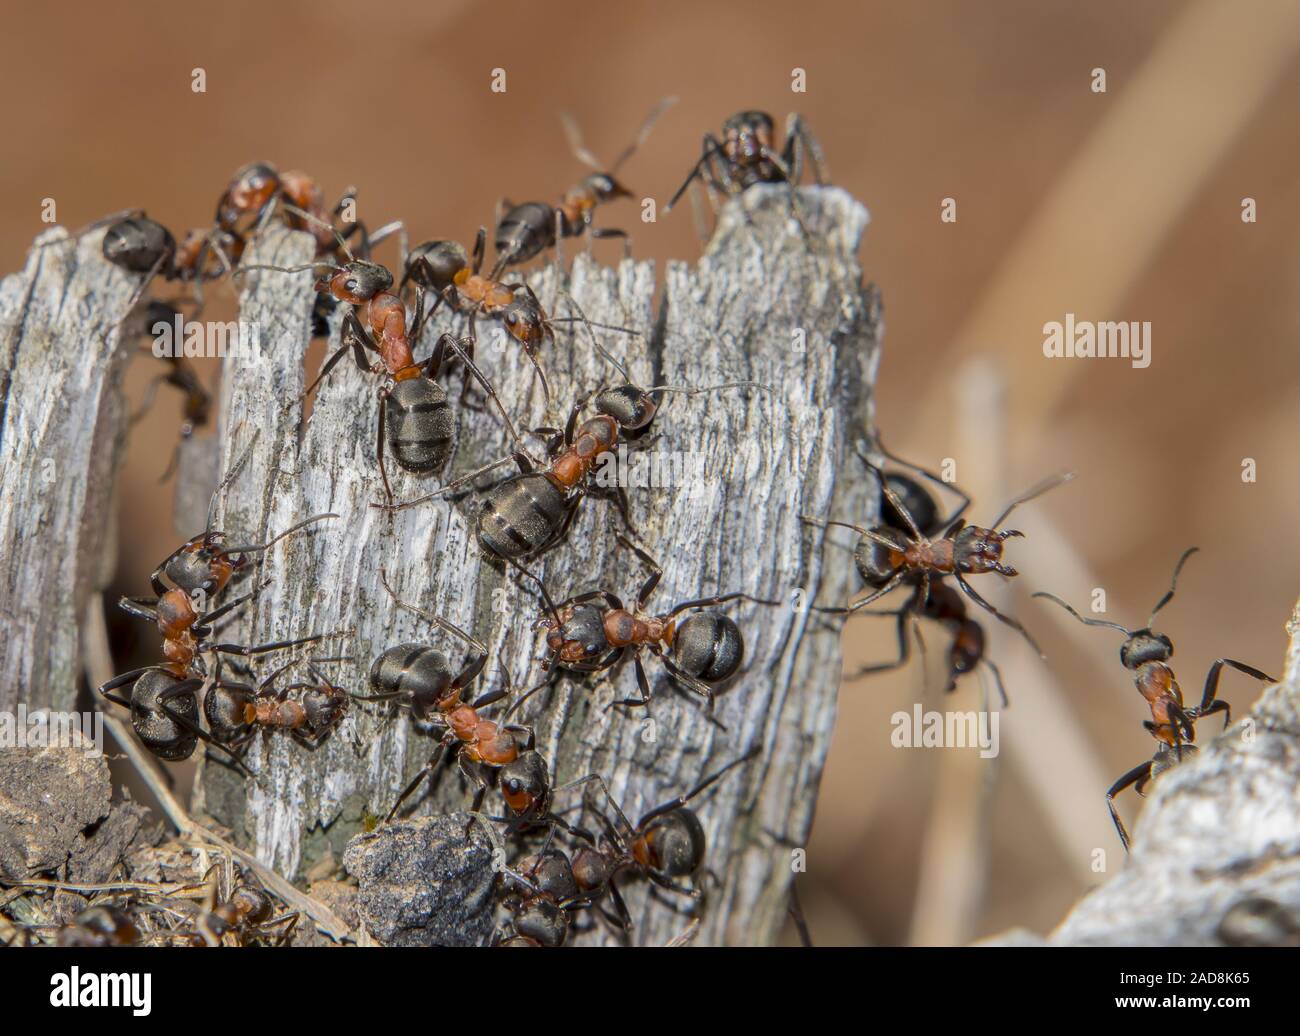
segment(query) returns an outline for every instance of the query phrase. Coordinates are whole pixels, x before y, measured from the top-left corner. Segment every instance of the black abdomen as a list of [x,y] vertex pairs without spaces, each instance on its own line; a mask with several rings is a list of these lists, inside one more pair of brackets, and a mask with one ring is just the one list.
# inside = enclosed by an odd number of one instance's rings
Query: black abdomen
[[530,473],[512,479],[493,490],[485,499],[478,519],[477,530],[479,542],[488,551],[499,557],[518,558],[545,547],[558,531],[568,509],[565,494],[541,473]]
[[457,431],[456,416],[441,387],[427,378],[419,377],[397,382],[385,402],[387,442],[399,465],[405,470],[417,472],[433,471],[444,467],[454,449]]

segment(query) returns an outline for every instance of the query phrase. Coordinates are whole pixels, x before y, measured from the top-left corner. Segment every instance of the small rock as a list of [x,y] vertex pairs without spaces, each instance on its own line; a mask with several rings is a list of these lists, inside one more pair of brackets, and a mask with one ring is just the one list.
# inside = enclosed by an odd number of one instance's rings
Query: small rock
[[344,866],[358,881],[357,911],[364,926],[380,944],[401,946],[469,946],[482,944],[492,930],[495,912],[494,888],[496,871],[492,844],[479,821],[467,811],[388,824],[353,838],[344,852]]
[[335,915],[351,929],[355,930],[360,924],[357,901],[360,890],[354,885],[339,881],[326,879],[314,882],[309,887],[308,894],[330,909]]

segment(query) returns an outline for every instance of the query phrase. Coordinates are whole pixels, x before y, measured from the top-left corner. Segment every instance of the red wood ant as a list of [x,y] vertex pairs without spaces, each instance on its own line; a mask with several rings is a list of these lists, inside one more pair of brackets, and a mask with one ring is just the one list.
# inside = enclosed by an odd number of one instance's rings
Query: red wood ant
[[580,892],[569,857],[560,849],[548,845],[537,853],[526,857],[505,873],[521,888],[506,898],[503,903],[512,916],[504,929],[497,934],[494,944],[505,946],[534,946],[557,947],[564,945],[569,933],[571,904],[580,899]]
[[759,745],[700,781],[690,791],[648,810],[634,826],[613,798],[603,778],[595,773],[572,783],[568,788],[592,782],[599,786],[613,814],[613,819],[591,805],[604,833],[601,839],[575,828],[573,832],[588,843],[572,853],[571,868],[579,894],[556,905],[562,910],[596,906],[608,894],[614,907],[613,915],[599,905],[600,913],[615,926],[627,932],[633,925],[615,880],[620,873],[633,870],[660,888],[698,900],[702,893],[697,887],[679,884],[680,879],[694,879],[703,866],[707,850],[706,834],[697,813],[686,805],[736,767],[755,758],[762,749]]
[[[316,262],[295,267],[245,266],[241,271],[264,269],[290,273],[322,268],[328,274],[317,281],[315,289],[353,307],[343,319],[342,343],[302,395],[308,397],[350,349],[359,370],[386,375],[378,400],[377,458],[388,501],[393,499],[385,464],[385,443],[402,469],[420,474],[437,470],[447,464],[457,439],[457,418],[437,377],[448,349],[455,353],[497,406],[512,440],[520,441],[511,420],[490,382],[472,362],[472,344],[447,334],[440,336],[428,360],[421,365],[414,360],[413,342],[417,342],[426,318],[423,286],[420,290],[409,334],[405,304],[392,291],[393,275],[382,265],[353,257],[341,238],[339,244],[348,253],[349,261],[342,266]],[[377,354],[378,362],[370,364],[365,351]]]
[[274,902],[264,890],[245,881],[234,886],[227,897],[220,896],[219,865],[215,865],[204,878],[208,890],[204,906],[195,919],[195,931],[208,946],[218,946],[228,934],[240,946],[252,945],[256,941],[270,939],[277,945],[284,945],[295,930],[300,915],[295,911],[276,916]]
[[82,911],[73,919],[72,923],[59,929],[56,940],[58,946],[80,948],[136,945],[143,934],[127,913],[116,907],[105,905],[97,905]]
[[[238,756],[199,725],[197,694],[208,678],[202,654],[256,655],[326,639],[330,633],[252,646],[210,642],[215,622],[253,597],[250,592],[207,613],[203,623],[188,594],[180,588],[165,591],[151,607],[135,599],[123,598],[118,605],[130,615],[156,621],[163,638],[164,663],[131,670],[103,683],[96,694],[131,711],[133,729],[144,745],[161,760],[178,761],[191,757],[199,739],[222,750],[246,776],[253,776]],[[121,687],[131,687],[129,699],[115,693]]]
[[704,134],[702,155],[665,208],[665,214],[674,207],[693,181],[700,179],[712,190],[730,196],[737,195],[756,183],[786,183],[790,186],[792,207],[794,202],[794,189],[802,178],[806,150],[817,185],[824,183],[825,161],[819,145],[796,112],[787,118],[786,134],[780,152],[776,150],[773,118],[766,112],[751,110],[735,113],[724,122],[721,142],[711,133]]
[[482,710],[508,696],[510,685],[485,693],[469,704],[461,696],[481,674],[489,654],[484,644],[447,619],[402,601],[388,582],[386,573],[381,569],[381,581],[396,604],[467,643],[473,651],[460,671],[454,671],[447,656],[436,649],[417,644],[401,644],[389,649],[375,659],[370,672],[370,685],[375,694],[353,696],[360,701],[395,701],[410,707],[416,719],[446,728],[434,753],[401,793],[384,821],[391,822],[403,802],[435,771],[447,749],[458,743],[457,760],[461,771],[477,788],[472,812],[478,812],[489,785],[489,772],[498,770],[498,783],[508,808],[518,817],[530,818],[547,807],[550,783],[546,765],[533,748],[534,738],[531,728],[485,719]]
[[[348,693],[325,677],[317,667],[317,662],[350,661],[345,657],[315,660],[300,658],[294,659],[277,668],[257,686],[223,680],[218,672],[204,699],[204,714],[211,736],[236,751],[253,738],[259,729],[286,731],[303,747],[315,749],[336,729],[346,714],[350,697]],[[311,681],[274,686],[291,667],[306,664]]]
[[1185,706],[1180,688],[1169,662],[1174,650],[1171,639],[1151,628],[1156,614],[1174,598],[1178,577],[1184,564],[1200,548],[1192,547],[1183,553],[1176,564],[1169,589],[1155,605],[1144,627],[1134,630],[1106,620],[1085,618],[1061,598],[1047,592],[1036,592],[1033,596],[1052,600],[1085,625],[1114,629],[1124,634],[1126,638],[1120,649],[1120,663],[1134,674],[1135,686],[1149,706],[1152,718],[1142,724],[1158,743],[1154,757],[1130,770],[1112,785],[1105,795],[1109,812],[1126,851],[1130,848],[1130,839],[1115,807],[1114,797],[1132,785],[1141,796],[1147,784],[1195,750],[1195,722],[1222,711],[1225,729],[1232,714],[1228,702],[1216,696],[1222,668],[1226,665],[1263,682],[1276,683],[1275,679],[1255,668],[1233,659],[1221,658],[1214,661],[1208,670],[1201,701],[1198,706]]
[[1023,636],[1038,654],[1042,651],[1020,622],[1000,612],[973,588],[966,576],[990,572],[1013,578],[1019,573],[1001,560],[1005,540],[1024,535],[1018,530],[1000,530],[1000,526],[1015,508],[1072,479],[1073,473],[1051,477],[1012,500],[988,528],[968,525],[962,517],[955,518],[940,537],[933,538],[922,531],[901,497],[896,493],[882,471],[864,458],[864,462],[880,483],[884,497],[904,523],[905,531],[883,524],[870,528],[803,515],[804,522],[824,528],[835,526],[848,528],[860,534],[853,558],[860,575],[872,592],[848,606],[818,609],[833,614],[851,615],[904,583],[918,584],[917,606],[928,607],[931,582],[950,575],[967,597]]
[[495,281],[507,267],[528,261],[543,251],[556,246],[564,238],[580,236],[589,232],[589,238],[620,238],[630,245],[627,233],[619,229],[593,227],[594,212],[598,205],[619,198],[631,198],[635,195],[616,179],[616,172],[646,140],[657,120],[677,101],[676,97],[662,99],[645,119],[635,140],[622,152],[611,166],[605,167],[583,144],[576,122],[566,113],[562,118],[571,149],[578,160],[592,169],[593,173],[568,190],[557,207],[543,202],[528,202],[517,206],[504,200],[501,207],[508,210],[498,220],[494,237],[497,259],[489,278]]
[[[715,695],[714,686],[734,676],[744,658],[744,638],[735,620],[709,608],[737,599],[772,606],[781,602],[760,599],[739,591],[680,603],[662,615],[647,614],[644,608],[663,576],[660,566],[645,550],[619,534],[617,542],[635,553],[650,570],[630,610],[617,595],[601,589],[572,597],[556,606],[542,588],[549,614],[538,620],[536,628],[545,630],[549,656],[543,663],[544,671],[556,667],[587,674],[609,670],[631,655],[641,697],[617,700],[612,705],[649,706],[651,694],[641,655],[643,649],[655,655],[674,679],[704,697],[712,710]],[[693,613],[683,619],[677,618],[688,611]]]

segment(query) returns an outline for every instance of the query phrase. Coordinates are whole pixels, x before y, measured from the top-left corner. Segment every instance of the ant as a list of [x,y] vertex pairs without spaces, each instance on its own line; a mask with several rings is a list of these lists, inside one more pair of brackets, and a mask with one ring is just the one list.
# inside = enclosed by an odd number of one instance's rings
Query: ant
[[[872,615],[896,617],[899,657],[894,661],[863,666],[847,679],[855,680],[869,674],[899,669],[909,661],[911,648],[907,628],[908,619],[917,624],[923,618],[939,623],[954,635],[948,652],[947,691],[955,690],[957,680],[983,662],[992,673],[1003,704],[1008,701],[999,669],[985,654],[985,636],[983,628],[968,616],[965,602],[959,593],[943,582],[935,580],[925,589],[918,583],[909,601],[897,610],[865,612]],[[879,512],[883,526],[905,536],[910,530],[902,512],[906,512],[924,535],[935,538],[960,518],[971,504],[969,496],[956,485],[944,481],[935,473],[889,453],[877,439],[876,448],[883,456],[916,472],[935,485],[944,487],[962,501],[950,515],[942,516],[935,496],[918,480],[903,472],[890,471],[882,477],[901,507],[896,507],[882,487]],[[865,463],[871,462],[858,451]],[[817,609],[834,612],[839,609]],[[919,624],[916,636],[920,642]]]
[[[259,729],[288,731],[299,744],[314,750],[339,726],[347,711],[350,695],[325,677],[312,660],[299,658],[291,660],[275,670],[256,687],[222,680],[219,673],[204,698],[204,715],[212,736],[232,750],[237,750],[253,738]],[[280,677],[291,668],[305,662],[312,681],[288,684],[272,689]],[[343,657],[316,660],[322,662],[351,660]],[[288,697],[294,691],[302,692],[295,698]]]
[[[577,399],[562,433],[549,427],[534,430],[547,436],[547,467],[538,471],[526,452],[516,449],[511,456],[520,472],[496,484],[484,495],[476,522],[476,538],[484,551],[519,568],[519,560],[540,554],[564,540],[584,497],[600,490],[589,484],[588,475],[618,443],[643,437],[662,406],[656,397],[669,393],[695,394],[747,386],[764,387],[753,382],[736,382],[700,388],[655,387],[644,390],[633,384],[625,368],[596,342],[596,350],[622,374],[625,383]],[[415,506],[451,492],[504,463],[497,460],[425,496],[399,504],[386,506],[393,511]],[[613,496],[626,525],[632,528],[626,491],[618,485]],[[579,418],[589,404],[597,413],[579,424]]]
[[242,256],[245,244],[244,238],[233,231],[217,228],[190,231],[178,245],[168,228],[146,216],[143,210],[136,209],[123,212],[95,222],[74,237],[105,224],[109,224],[101,242],[101,252],[105,260],[130,272],[147,274],[131,303],[132,309],[147,285],[156,274],[168,281],[191,282],[195,285],[195,304],[202,311],[202,283],[230,274]]
[[480,676],[488,657],[486,645],[445,618],[401,601],[381,568],[381,581],[396,604],[467,643],[473,651],[461,669],[456,673],[443,651],[417,644],[402,644],[384,651],[372,664],[369,680],[373,695],[354,695],[358,701],[397,701],[410,707],[417,721],[431,722],[445,728],[436,750],[399,796],[384,821],[390,823],[403,803],[435,770],[447,749],[458,742],[457,759],[461,772],[477,786],[472,812],[478,813],[488,787],[487,771],[498,771],[498,783],[508,807],[519,818],[531,820],[536,813],[548,810],[550,782],[546,765],[534,748],[534,735],[530,728],[485,719],[480,711],[508,696],[509,685],[482,695],[470,704],[462,700],[462,692]]
[[701,156],[663,211],[670,212],[693,181],[700,179],[713,191],[734,197],[756,183],[787,183],[793,208],[796,186],[802,178],[806,150],[817,186],[824,184],[825,161],[818,143],[805,126],[801,116],[792,112],[787,119],[785,139],[778,154],[775,148],[774,123],[770,114],[750,109],[734,114],[723,123],[721,142],[711,132],[704,135]]
[[576,121],[566,113],[561,117],[571,149],[578,160],[592,169],[593,173],[568,190],[557,207],[543,202],[528,202],[517,206],[503,200],[501,207],[509,210],[499,217],[493,241],[498,256],[489,278],[496,280],[507,267],[526,262],[545,250],[556,247],[563,238],[576,237],[589,232],[589,238],[621,238],[629,246],[631,241],[626,232],[618,229],[593,227],[594,211],[598,205],[619,198],[632,198],[634,194],[616,179],[616,172],[646,140],[658,119],[678,100],[674,96],[662,99],[645,119],[635,140],[622,152],[611,166],[606,167],[583,145]]
[[[251,592],[207,613],[203,623],[188,594],[180,588],[165,591],[151,607],[131,598],[123,598],[118,605],[129,614],[156,621],[164,640],[165,662],[128,671],[105,682],[96,690],[98,695],[130,710],[133,728],[143,744],[158,758],[168,761],[179,761],[190,758],[200,739],[224,752],[246,776],[253,776],[237,755],[199,725],[197,693],[208,680],[202,657],[204,653],[250,656],[327,639],[329,633],[253,646],[210,643],[214,622],[252,598]],[[129,699],[115,692],[124,687],[130,687]]]
[[580,892],[569,856],[559,849],[548,845],[537,853],[525,857],[512,869],[504,873],[521,886],[521,890],[505,897],[504,904],[512,916],[494,940],[499,946],[542,946],[554,948],[564,945],[568,935],[571,918],[569,905],[580,898]]
[[136,945],[141,939],[140,930],[125,911],[113,906],[99,905],[87,908],[76,915],[71,923],[59,929],[56,939],[58,946],[80,948]]
[[[460,243],[447,240],[432,240],[417,245],[408,255],[399,292],[409,282],[436,295],[429,316],[444,302],[455,312],[467,317],[469,347],[466,354],[472,359],[478,316],[500,317],[508,335],[522,347],[541,382],[546,406],[550,407],[551,393],[549,381],[538,357],[538,349],[544,341],[554,341],[554,325],[575,322],[580,318],[550,318],[531,288],[524,282],[501,283],[495,272],[485,277],[480,273],[485,255],[486,227],[481,227],[476,238],[472,260]],[[594,323],[594,327],[636,335],[633,329]]]
[[1233,659],[1219,658],[1209,666],[1200,705],[1184,706],[1182,694],[1169,662],[1174,650],[1171,639],[1151,628],[1157,613],[1174,598],[1179,575],[1184,563],[1200,549],[1192,546],[1182,554],[1175,566],[1170,588],[1155,605],[1144,627],[1136,630],[1105,620],[1085,618],[1062,599],[1044,591],[1032,595],[1052,600],[1085,625],[1114,629],[1126,635],[1120,650],[1120,663],[1134,674],[1135,686],[1150,708],[1152,718],[1142,724],[1158,743],[1154,758],[1133,768],[1116,781],[1106,793],[1107,807],[1126,852],[1130,849],[1130,839],[1114,804],[1114,797],[1132,785],[1140,796],[1148,783],[1196,751],[1194,723],[1212,714],[1223,712],[1225,730],[1230,720],[1231,710],[1228,702],[1216,696],[1222,668],[1226,665],[1265,683],[1276,683],[1275,679],[1257,669]]
[[[1073,472],[1049,478],[1012,500],[988,527],[969,526],[961,516],[969,502],[964,503],[940,537],[933,537],[922,530],[906,505],[880,469],[863,457],[866,467],[876,476],[886,500],[903,522],[904,530],[884,524],[869,528],[802,514],[803,521],[822,528],[837,526],[851,529],[860,535],[853,557],[860,576],[872,592],[848,606],[818,609],[831,614],[851,615],[905,583],[917,584],[914,608],[930,607],[930,592],[932,584],[951,574],[962,592],[974,602],[1021,635],[1041,655],[1039,647],[1021,623],[997,610],[973,588],[966,576],[990,572],[1013,578],[1018,571],[1002,561],[1003,545],[1006,539],[1024,536],[1019,530],[999,530],[1002,524],[1015,508],[1074,478]],[[942,597],[933,606],[939,614],[945,613]]]
[[[350,349],[358,370],[386,375],[378,397],[377,458],[388,501],[394,500],[385,464],[385,443],[402,469],[421,474],[442,468],[449,459],[457,438],[457,419],[445,392],[436,380],[449,348],[457,355],[495,403],[513,440],[520,440],[493,386],[472,361],[472,342],[444,334],[439,337],[428,360],[418,365],[412,351],[428,316],[424,310],[424,289],[419,290],[410,334],[405,305],[392,291],[393,276],[383,265],[354,257],[341,237],[337,241],[349,257],[344,265],[316,262],[294,267],[248,266],[240,271],[262,269],[291,273],[323,268],[327,273],[316,282],[315,289],[353,307],[344,318],[341,344],[300,398],[309,396]],[[376,353],[379,362],[371,364],[365,351]]]
[[[562,911],[595,905],[605,919],[625,932],[632,930],[632,920],[614,879],[624,871],[636,872],[660,888],[699,900],[702,894],[698,888],[677,883],[681,879],[692,879],[701,871],[707,851],[707,839],[700,818],[687,804],[736,767],[755,758],[762,749],[759,745],[700,781],[690,791],[648,810],[634,826],[613,798],[603,778],[595,773],[572,783],[571,787],[590,782],[598,784],[614,814],[613,819],[592,807],[604,833],[600,839],[576,828],[572,831],[588,843],[575,851],[571,858],[571,869],[579,894],[556,905]],[[608,894],[615,910],[612,914],[599,903]]]
[[231,935],[239,946],[248,946],[254,939],[273,938],[277,945],[284,945],[295,930],[300,916],[296,911],[276,916],[274,903],[266,892],[253,884],[242,882],[234,886],[227,898],[221,898],[219,864],[213,866],[204,880],[208,890],[203,908],[195,920],[194,929],[206,944],[212,946],[220,945],[224,936]]
[[[728,616],[704,609],[734,600],[746,600],[757,604],[779,605],[739,591],[680,603],[661,616],[650,615],[643,610],[662,577],[662,568],[644,549],[619,534],[617,542],[634,552],[650,570],[630,610],[619,597],[604,589],[576,595],[556,606],[542,588],[549,614],[538,620],[535,629],[545,629],[549,655],[541,667],[549,672],[554,666],[585,674],[610,670],[631,654],[641,697],[615,701],[610,705],[649,706],[651,694],[641,655],[643,648],[656,656],[674,679],[706,698],[711,712],[715,695],[713,686],[734,676],[744,657],[744,639],[738,624]],[[694,613],[679,622],[677,617],[688,610]]]
[[286,226],[309,233],[317,240],[317,257],[337,256],[341,244],[355,235],[359,235],[361,253],[368,258],[371,247],[403,227],[400,222],[390,223],[371,235],[361,221],[351,222],[341,233],[334,222],[348,207],[355,205],[357,193],[355,187],[348,187],[332,210],[326,205],[324,192],[314,178],[304,172],[293,170],[281,174],[268,162],[253,162],[237,170],[218,203],[215,221],[218,227],[233,232],[243,218],[251,216],[251,225],[263,226],[278,204],[287,212]]

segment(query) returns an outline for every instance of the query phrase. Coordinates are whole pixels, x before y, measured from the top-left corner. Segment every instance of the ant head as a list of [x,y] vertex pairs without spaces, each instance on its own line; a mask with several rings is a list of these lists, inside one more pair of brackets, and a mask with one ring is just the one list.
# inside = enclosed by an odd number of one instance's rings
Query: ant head
[[383,292],[387,292],[393,286],[393,277],[390,271],[382,265],[365,260],[354,259],[335,270],[331,276],[318,282],[315,288],[319,291],[326,291],[341,301],[355,305],[364,304]]
[[499,770],[499,785],[504,799],[511,812],[517,816],[529,815],[535,812],[544,811],[549,801],[551,785],[546,763],[537,751],[526,751]]
[[347,711],[349,697],[338,688],[327,683],[322,686],[314,687],[303,692],[301,701],[311,733],[319,734],[330,729],[340,722]]
[[268,895],[260,889],[250,885],[243,884],[236,887],[232,892],[229,903],[239,917],[251,924],[257,924],[268,920],[273,912],[273,904]]
[[658,877],[666,879],[686,877],[695,873],[703,863],[706,849],[706,839],[702,825],[694,811],[686,807],[681,807],[653,819],[634,841],[633,852],[638,861]]
[[526,293],[517,294],[501,311],[502,318],[507,331],[512,337],[525,346],[540,345],[548,327],[546,316],[538,301]]
[[558,947],[563,945],[566,940],[568,931],[568,915],[549,899],[537,898],[527,903],[514,915],[513,926],[518,936],[544,947]]
[[572,861],[572,872],[578,887],[583,893],[606,887],[613,875],[613,867],[610,858],[605,854],[590,846],[583,846],[575,851]]
[[761,111],[752,110],[735,113],[723,123],[723,149],[730,160],[751,160],[759,157],[761,150],[772,146],[774,130],[773,120],[770,115]]
[[605,632],[603,611],[593,604],[581,604],[568,609],[562,614],[563,620],[557,627],[552,619],[547,620],[549,628],[546,638],[548,649],[559,654],[561,661],[569,663],[590,661],[598,658],[611,649]]
[[107,261],[134,273],[147,273],[176,252],[175,238],[165,227],[142,215],[121,220],[109,226],[103,238],[101,246],[102,254]]
[[280,188],[280,177],[274,167],[264,162],[256,162],[245,166],[236,171],[218,205],[216,219],[219,226],[226,229],[232,228],[242,215],[259,210],[268,203]]
[[1120,661],[1126,669],[1135,670],[1145,663],[1152,662],[1166,662],[1172,656],[1174,649],[1171,640],[1163,634],[1157,633],[1149,628],[1143,628],[1129,634],[1120,649]]
[[577,895],[579,890],[569,858],[561,849],[549,847],[536,854],[524,858],[516,867],[520,874],[533,882],[539,892],[558,901],[571,898]]
[[1012,577],[1018,574],[1015,569],[1002,563],[1004,539],[1022,536],[1020,532],[1013,530],[1004,532],[975,526],[966,526],[960,530],[954,538],[954,563],[959,571],[969,574],[995,572]]
[[653,395],[629,383],[618,387],[600,392],[593,398],[593,407],[597,412],[615,418],[623,431],[640,432],[648,428],[660,408]]
[[454,284],[456,275],[470,266],[469,254],[459,242],[444,240],[433,240],[417,245],[408,256],[405,273],[405,278],[428,290],[440,293]]
[[180,551],[168,560],[163,570],[168,579],[177,587],[189,593],[200,590],[212,595],[223,589],[233,573],[244,565],[248,559],[243,555],[228,555],[223,548],[224,534],[219,531],[211,531],[195,537]]
[[630,198],[634,197],[633,193],[617,180],[611,173],[599,172],[586,177],[583,183],[595,196],[598,201],[603,202],[618,198]]

